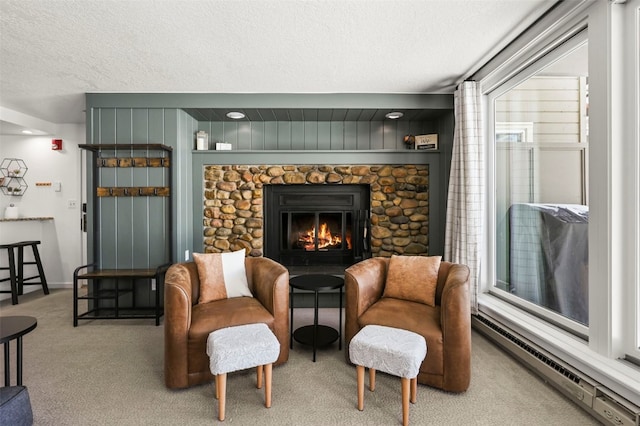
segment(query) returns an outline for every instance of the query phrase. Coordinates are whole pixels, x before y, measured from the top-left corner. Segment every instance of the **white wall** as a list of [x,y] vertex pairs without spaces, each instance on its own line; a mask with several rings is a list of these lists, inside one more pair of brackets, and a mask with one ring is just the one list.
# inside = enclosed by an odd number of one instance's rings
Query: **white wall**
[[[82,195],[81,151],[77,146],[85,142],[85,126],[78,124],[56,125],[57,131],[55,135],[44,136],[0,135],[0,158],[20,158],[26,163],[28,170],[24,177],[29,187],[22,196],[11,196],[0,194],[0,216],[4,216],[4,210],[11,202],[18,206],[20,217],[53,217],[53,221],[42,221],[0,222],[0,242],[4,243],[13,241],[37,239],[41,241],[39,249],[49,287],[71,287],[74,270],[82,261],[83,234],[80,228]],[[51,151],[51,138],[63,139],[63,151]],[[48,183],[61,182],[61,192],[56,192],[53,186],[36,186],[36,183]],[[0,254],[0,264],[6,265],[6,251]],[[41,290],[40,286],[27,286],[25,292]],[[70,200],[76,200],[76,208],[70,208],[68,204]],[[9,289],[9,282],[0,283],[3,289]],[[0,300],[9,298],[10,294],[0,294]]]

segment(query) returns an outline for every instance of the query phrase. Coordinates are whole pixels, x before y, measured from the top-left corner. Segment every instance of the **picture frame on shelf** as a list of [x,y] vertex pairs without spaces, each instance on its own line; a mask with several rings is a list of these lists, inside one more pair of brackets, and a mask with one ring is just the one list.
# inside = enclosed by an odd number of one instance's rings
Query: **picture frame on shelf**
[[425,135],[415,135],[415,150],[438,150],[438,134],[427,134]]

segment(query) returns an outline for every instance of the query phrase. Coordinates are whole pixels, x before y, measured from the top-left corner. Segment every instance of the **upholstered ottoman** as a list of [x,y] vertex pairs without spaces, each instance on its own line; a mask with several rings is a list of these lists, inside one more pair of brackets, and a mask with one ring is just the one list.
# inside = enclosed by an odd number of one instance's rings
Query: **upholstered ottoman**
[[22,386],[8,386],[0,388],[0,425],[25,426],[31,426],[33,423],[33,415],[28,391],[26,387]]
[[262,389],[263,370],[265,382],[265,405],[268,409],[271,405],[272,362],[277,360],[280,350],[280,345],[277,339],[266,324],[260,323],[224,328],[210,333],[207,342],[207,354],[210,358],[210,371],[215,376],[216,394],[218,401],[219,420],[223,421],[225,417],[226,393],[226,383],[227,373],[254,367],[257,367],[257,388]]
[[422,336],[406,330],[383,326],[369,325],[359,331],[350,342],[349,351],[351,362],[356,365],[357,373],[358,408],[361,412],[364,408],[364,383],[365,367],[369,368],[369,387],[372,392],[375,388],[375,371],[379,370],[401,378],[403,425],[408,425],[409,417],[409,401],[415,404],[417,393],[417,377],[420,366],[426,355],[427,351],[426,341]]

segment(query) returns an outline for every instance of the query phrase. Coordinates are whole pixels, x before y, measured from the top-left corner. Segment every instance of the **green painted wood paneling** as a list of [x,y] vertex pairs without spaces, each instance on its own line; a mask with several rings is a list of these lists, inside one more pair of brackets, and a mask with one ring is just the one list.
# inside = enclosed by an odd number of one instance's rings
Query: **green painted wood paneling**
[[335,122],[331,122],[330,130],[331,150],[344,150],[344,128],[345,122]]
[[[94,169],[94,158],[92,153],[87,154],[89,169],[88,204],[93,232],[89,233],[91,252],[88,257],[91,261],[96,260],[101,268],[139,268],[154,267],[167,261],[171,246],[171,237],[168,226],[170,222],[170,200],[165,197],[95,197],[95,187],[162,186],[169,175],[169,170],[164,168],[127,168],[119,167]],[[89,115],[88,142],[92,144],[126,144],[163,143],[168,144],[166,138],[167,132],[176,131],[169,126],[171,114],[162,109],[110,108],[92,109]],[[116,152],[112,151],[103,151],[100,155],[112,157],[161,156],[160,152],[123,150]]]
[[288,150],[293,149],[292,136],[291,128],[292,124],[291,122],[279,121],[281,122],[277,122],[278,130],[277,139],[275,140],[276,148],[274,149]]
[[165,139],[164,134],[165,134],[164,123],[164,110],[159,108],[149,109],[142,109],[148,112],[148,143],[164,143]]
[[357,144],[357,130],[358,132],[357,126],[357,122],[349,121],[344,123],[343,134],[343,138],[342,149],[347,150],[353,150],[358,149]]
[[268,150],[272,150],[277,148],[278,144],[278,122],[265,122],[264,125],[264,132],[263,149]]
[[[170,210],[157,198],[128,200],[128,206],[118,204],[121,200],[106,197],[100,201],[101,226],[99,233],[102,261],[110,263],[125,262],[127,257],[136,264],[147,257],[150,264],[158,262],[157,253],[173,251],[173,261],[183,261],[184,250],[192,251],[201,245],[201,215],[194,217],[194,211],[202,212],[202,160],[207,164],[334,164],[429,163],[431,175],[431,216],[430,247],[440,247],[444,238],[444,212],[453,132],[452,95],[408,95],[342,94],[325,96],[268,94],[251,95],[225,94],[87,94],[87,143],[162,143],[173,147],[173,205]],[[196,120],[181,108],[223,108],[229,105],[248,110],[265,121],[209,121],[204,117]],[[433,109],[441,112],[429,121],[366,121],[378,116],[371,110],[381,104],[390,109]],[[147,169],[124,172],[108,171],[100,178],[105,186],[136,181],[153,182],[167,170]],[[438,152],[417,154],[405,149],[402,139],[405,134],[422,134],[438,132],[441,148]],[[232,142],[234,152],[195,151],[195,132],[204,129],[210,136],[210,149],[219,141]],[[114,232],[118,222],[129,221],[128,232]],[[174,232],[168,236],[159,231],[168,227],[171,220]],[[93,177],[88,176],[88,184],[93,188]],[[93,247],[93,237],[89,236],[89,247]],[[158,251],[150,247],[164,247]]]
[[115,122],[116,143],[123,144],[132,144],[132,109],[128,108],[119,108],[115,110],[116,115]]
[[[132,226],[131,230],[132,236],[132,267],[138,265],[145,266],[149,264],[149,253],[148,244],[150,232],[147,219],[149,211],[149,201],[148,197],[133,197],[131,200],[133,209],[131,218]],[[149,111],[146,109],[131,109],[131,143],[141,144],[150,143],[149,126]],[[146,168],[131,168],[132,181],[141,186],[151,186],[149,178],[150,170]],[[146,155],[145,151],[131,154],[137,156]]]
[[404,149],[403,137],[408,134],[424,134],[437,132],[437,122],[381,121],[377,122],[355,121],[300,121],[254,122],[245,121],[241,122],[198,122],[198,129],[209,133],[210,149],[215,149],[215,142],[223,141],[231,144],[234,150],[328,150],[353,150]]
[[252,123],[248,122],[239,122],[237,125],[237,140],[235,146],[242,150],[246,150],[253,149],[251,145],[252,141],[251,139],[252,131]]
[[290,138],[291,144],[291,149],[298,150],[304,150],[305,148],[304,135],[305,137],[304,130],[304,122],[300,121],[291,122],[291,134]]
[[255,122],[251,127],[251,138],[250,143],[251,149],[264,150],[265,138],[265,122]]
[[304,132],[303,136],[304,138],[304,150],[314,150],[319,149],[318,144],[318,123],[311,121],[305,121],[303,126]]
[[115,108],[104,108],[106,109],[101,109],[98,117],[99,121],[98,126],[99,132],[98,137],[98,141],[94,142],[95,143],[111,144],[116,143],[116,136],[115,132],[116,128],[116,112]]
[[370,148],[371,144],[371,136],[368,130],[370,124],[367,122],[356,122],[356,150],[365,150]]

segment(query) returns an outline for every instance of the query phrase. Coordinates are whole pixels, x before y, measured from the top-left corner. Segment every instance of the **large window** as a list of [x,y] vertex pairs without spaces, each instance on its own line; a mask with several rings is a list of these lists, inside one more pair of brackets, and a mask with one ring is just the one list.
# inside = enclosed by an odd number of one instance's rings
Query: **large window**
[[495,319],[610,390],[640,406],[640,203],[640,0],[610,2],[585,0],[575,9],[575,2],[559,2],[557,8],[474,75],[484,92],[488,126],[486,255],[482,270],[479,314]]
[[588,167],[588,74],[587,41],[574,42],[560,48],[544,62],[532,65],[523,81],[507,82],[503,93],[493,99],[495,147],[496,276],[495,289],[514,302],[550,320],[587,326],[589,322],[588,261],[588,225],[589,211],[587,199]]

